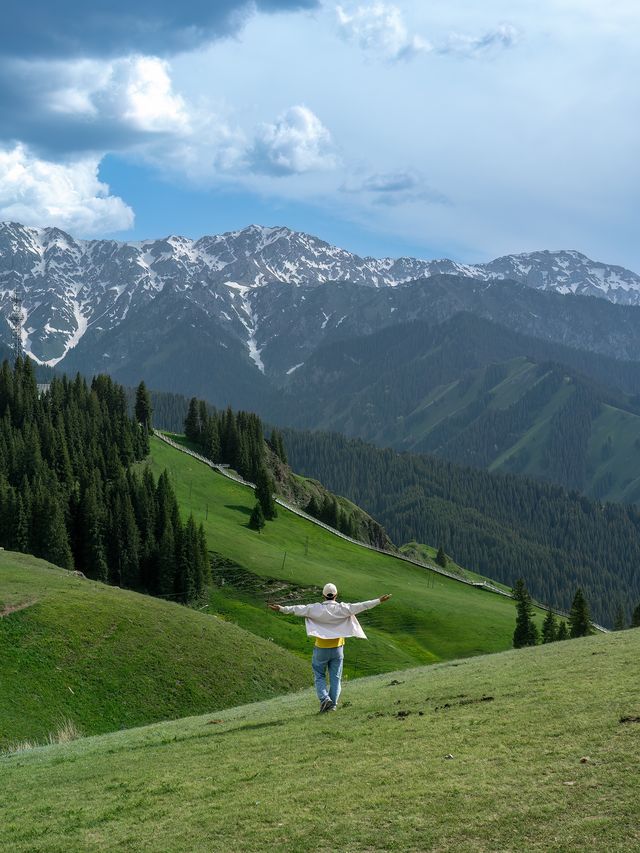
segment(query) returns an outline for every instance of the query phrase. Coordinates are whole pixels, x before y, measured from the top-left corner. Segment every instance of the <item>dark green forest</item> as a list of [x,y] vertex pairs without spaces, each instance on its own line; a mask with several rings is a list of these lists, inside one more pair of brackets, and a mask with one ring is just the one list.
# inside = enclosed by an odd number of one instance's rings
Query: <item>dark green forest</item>
[[612,626],[619,606],[623,608],[626,625],[640,598],[640,512],[634,505],[602,504],[557,486],[509,474],[492,474],[429,456],[400,453],[334,434],[283,430],[283,437],[290,463],[297,472],[321,479],[327,486],[361,505],[384,525],[396,543],[414,540],[441,545],[458,563],[511,586],[521,576],[534,597],[542,603],[568,610],[577,587],[581,587],[590,603],[595,621]]
[[6,548],[33,554],[63,567],[82,571],[87,577],[185,602],[201,594],[210,571],[203,528],[197,528],[192,517],[182,524],[175,495],[166,471],[156,481],[148,468],[141,465],[149,450],[149,429],[129,415],[126,391],[106,376],[96,376],[89,385],[79,374],[74,380],[54,377],[45,393],[39,393],[31,360],[17,360],[13,369],[6,360],[0,370],[0,543]]

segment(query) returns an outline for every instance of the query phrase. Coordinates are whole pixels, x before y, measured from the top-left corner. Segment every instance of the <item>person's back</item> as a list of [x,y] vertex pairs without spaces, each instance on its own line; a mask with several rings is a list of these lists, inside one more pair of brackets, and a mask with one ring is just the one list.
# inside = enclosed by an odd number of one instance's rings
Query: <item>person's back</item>
[[[323,589],[324,601],[306,605],[297,605],[285,606],[269,604],[270,608],[285,614],[290,614],[305,618],[307,635],[316,638],[312,661],[315,683],[321,711],[336,710],[341,687],[345,637],[367,638],[355,615],[376,606],[391,596],[385,595],[378,598],[363,602],[351,603],[336,601],[337,589],[334,584],[326,584]],[[327,670],[329,675],[329,688],[327,691],[326,676]]]

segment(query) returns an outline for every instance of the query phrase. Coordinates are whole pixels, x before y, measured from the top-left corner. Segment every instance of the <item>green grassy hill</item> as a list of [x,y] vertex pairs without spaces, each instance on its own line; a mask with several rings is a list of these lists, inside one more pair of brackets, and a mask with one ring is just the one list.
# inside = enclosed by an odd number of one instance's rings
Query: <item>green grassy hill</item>
[[259,534],[248,527],[248,519],[255,500],[252,490],[215,472],[202,463],[154,438],[151,447],[151,462],[155,473],[168,469],[183,513],[193,512],[197,522],[204,523],[210,549],[224,556],[227,567],[236,567],[242,583],[228,582],[234,571],[223,573],[225,585],[212,587],[210,607],[248,629],[306,657],[311,649],[301,619],[277,616],[265,608],[265,599],[306,601],[317,600],[321,588],[329,579],[337,584],[340,596],[346,600],[365,600],[387,593],[393,593],[393,606],[381,605],[361,618],[370,642],[350,641],[346,664],[346,674],[362,675],[510,648],[516,616],[512,600],[469,586],[384,554],[368,550],[342,539],[285,509]]
[[635,851],[640,847],[638,750],[640,745],[640,703],[636,686],[640,677],[640,629],[455,662],[361,680],[345,687],[343,707],[335,714],[317,715],[310,691],[218,713],[21,753],[0,759],[3,793],[0,803],[0,848],[20,853],[119,850],[189,853],[196,851],[430,851]]
[[0,748],[22,739],[44,740],[68,719],[85,735],[208,711],[275,695],[308,684],[307,666],[295,656],[232,625],[191,609],[84,579],[27,555],[0,551]]

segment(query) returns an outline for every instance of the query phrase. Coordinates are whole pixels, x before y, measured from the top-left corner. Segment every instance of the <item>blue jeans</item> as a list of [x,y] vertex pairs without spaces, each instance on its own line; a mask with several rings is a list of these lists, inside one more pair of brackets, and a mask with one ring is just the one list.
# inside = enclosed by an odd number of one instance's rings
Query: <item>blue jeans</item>
[[[334,705],[337,704],[341,689],[341,679],[343,666],[344,646],[332,648],[324,648],[314,647],[312,659],[312,667],[314,675],[315,685],[318,698],[321,702],[329,696]],[[329,676],[329,690],[327,690],[326,673],[328,669]]]

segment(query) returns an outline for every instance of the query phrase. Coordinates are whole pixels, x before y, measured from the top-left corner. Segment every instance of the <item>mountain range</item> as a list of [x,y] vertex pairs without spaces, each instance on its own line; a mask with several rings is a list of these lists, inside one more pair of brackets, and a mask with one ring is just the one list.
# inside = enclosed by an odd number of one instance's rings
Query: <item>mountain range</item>
[[[443,275],[464,279],[467,293],[459,295],[481,301],[481,293],[503,281],[515,282],[537,291],[597,297],[619,305],[640,305],[640,276],[621,267],[592,261],[577,251],[538,252],[506,256],[484,264],[461,264],[453,261],[359,257],[312,236],[285,228],[248,227],[242,230],[193,240],[178,236],[143,241],[79,240],[56,228],[33,228],[14,223],[1,223],[0,228],[0,307],[5,310],[13,289],[20,286],[24,295],[24,348],[37,360],[52,366],[63,361],[80,344],[93,350],[91,362],[117,371],[123,358],[122,351],[114,352],[113,337],[129,317],[161,301],[164,313],[178,324],[196,310],[201,322],[215,322],[222,334],[221,346],[227,345],[226,336],[242,344],[251,365],[266,373],[285,374],[300,364],[283,358],[283,346],[276,339],[304,314],[302,334],[318,339],[327,339],[370,304],[390,316],[421,310],[393,291],[404,291],[405,286],[422,279],[421,291],[430,292],[429,280],[441,281]],[[357,298],[336,298],[333,285],[338,282],[358,287]],[[314,316],[302,305],[308,298],[313,302]],[[411,303],[416,303],[417,290],[413,287]],[[312,296],[308,291],[329,284]],[[383,291],[377,300],[371,290]]]
[[[640,497],[640,465],[633,464],[635,441],[640,433],[640,276],[619,267],[595,262],[572,250],[507,256],[486,264],[464,265],[449,261],[361,258],[311,236],[287,229],[254,227],[194,241],[183,237],[134,242],[78,240],[58,229],[0,224],[0,303],[7,316],[15,288],[23,291],[23,347],[38,362],[71,373],[107,372],[124,384],[135,385],[143,378],[151,388],[201,397],[220,407],[227,405],[253,410],[279,425],[338,431],[401,450],[434,453],[456,462],[544,477],[599,498],[637,501]],[[0,344],[9,342],[9,325],[5,325]]]

